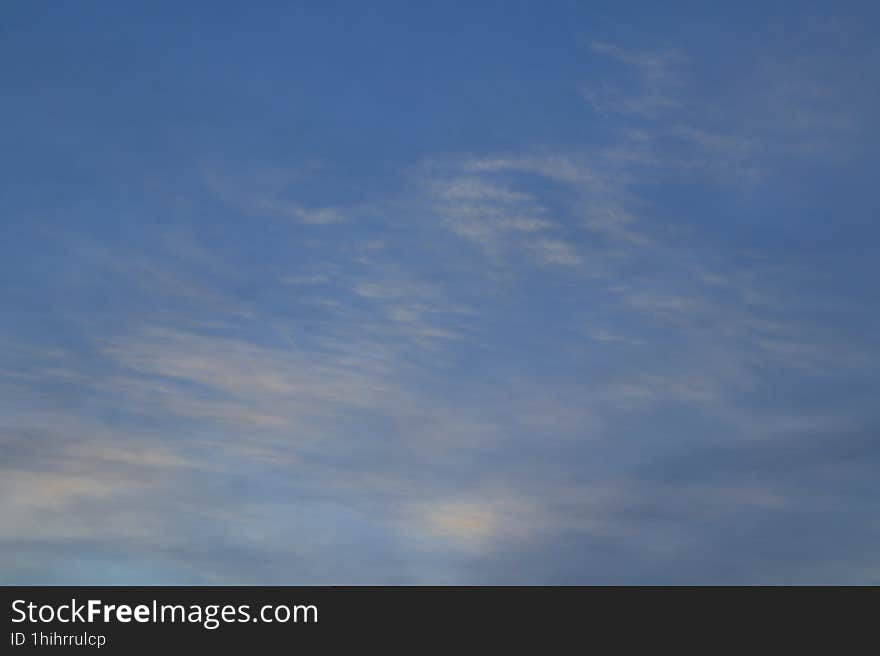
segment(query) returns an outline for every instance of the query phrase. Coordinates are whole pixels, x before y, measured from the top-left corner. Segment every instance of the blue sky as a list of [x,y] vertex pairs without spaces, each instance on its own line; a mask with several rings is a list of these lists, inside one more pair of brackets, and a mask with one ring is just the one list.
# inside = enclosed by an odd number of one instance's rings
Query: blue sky
[[177,584],[880,583],[880,448],[876,162],[880,97],[876,3],[473,3],[55,3],[5,2],[0,26],[0,476],[0,581],[7,583]]

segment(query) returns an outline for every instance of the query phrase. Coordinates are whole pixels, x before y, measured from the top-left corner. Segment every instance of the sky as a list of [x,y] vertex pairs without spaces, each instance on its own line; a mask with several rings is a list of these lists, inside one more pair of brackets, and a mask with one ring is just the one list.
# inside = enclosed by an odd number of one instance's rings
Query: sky
[[509,2],[97,2],[91,3],[3,2],[0,20],[0,584],[725,584],[880,583],[880,325],[876,158],[880,109],[880,6],[873,2]]

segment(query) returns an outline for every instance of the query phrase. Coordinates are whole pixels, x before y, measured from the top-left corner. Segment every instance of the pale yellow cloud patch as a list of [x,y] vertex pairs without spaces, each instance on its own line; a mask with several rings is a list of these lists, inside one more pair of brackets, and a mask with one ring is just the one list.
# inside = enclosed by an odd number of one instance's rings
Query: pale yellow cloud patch
[[468,551],[482,551],[491,549],[500,544],[527,540],[542,529],[541,510],[530,502],[506,496],[486,499],[454,499],[429,502],[419,504],[411,509],[406,527],[417,535],[428,540],[439,540],[445,545]]

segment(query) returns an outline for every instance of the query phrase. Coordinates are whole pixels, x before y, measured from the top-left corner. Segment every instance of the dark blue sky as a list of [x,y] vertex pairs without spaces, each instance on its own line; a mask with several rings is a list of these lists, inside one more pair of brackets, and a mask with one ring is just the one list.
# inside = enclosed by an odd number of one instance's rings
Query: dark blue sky
[[880,105],[876,3],[546,3],[88,3],[11,2],[0,10],[0,533],[0,581],[14,583],[880,583],[878,358],[876,162]]

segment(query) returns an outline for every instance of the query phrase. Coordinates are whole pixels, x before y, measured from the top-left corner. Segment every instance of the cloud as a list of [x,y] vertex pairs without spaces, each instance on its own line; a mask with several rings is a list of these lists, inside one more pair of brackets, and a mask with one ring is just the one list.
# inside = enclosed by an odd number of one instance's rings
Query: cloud
[[561,240],[548,239],[544,239],[537,242],[531,246],[540,260],[548,263],[569,266],[576,266],[582,264],[582,259],[571,244]]
[[594,110],[600,113],[613,113],[643,117],[653,117],[663,112],[683,107],[680,91],[684,83],[682,70],[688,60],[676,50],[654,51],[636,51],[601,42],[592,42],[591,47],[592,51],[634,71],[636,79],[632,89],[606,85],[599,87],[584,85],[582,93]]
[[857,79],[859,67],[838,53],[807,55],[763,49],[748,54],[740,71],[725,71],[725,86],[711,94],[712,85],[698,86],[688,73],[693,63],[678,49],[650,51],[631,50],[609,43],[593,42],[589,48],[595,55],[629,71],[631,76],[598,74],[582,86],[582,94],[594,111],[608,121],[608,127],[619,131],[618,143],[610,148],[606,156],[646,172],[666,170],[666,177],[685,176],[728,185],[753,187],[794,166],[794,158],[806,158],[814,163],[850,156],[857,148],[857,136],[865,128],[865,103],[855,99],[862,94]]
[[307,170],[299,170],[287,172],[270,169],[221,173],[217,168],[204,167],[202,176],[205,187],[213,196],[225,204],[248,215],[285,219],[305,224],[320,225],[343,223],[349,221],[356,208],[317,204],[306,204],[296,199],[297,192],[315,174]]
[[[167,222],[145,220],[129,241],[72,227],[39,244],[61,258],[31,266],[47,277],[11,303],[20,312],[6,324],[0,359],[0,516],[0,569],[5,579],[54,582],[337,583],[847,581],[876,575],[872,433],[876,418],[876,313],[840,259],[829,283],[813,252],[767,239],[744,240],[734,222],[764,220],[743,198],[785,206],[788,190],[776,188],[783,159],[851,133],[850,111],[834,119],[832,86],[816,86],[817,61],[766,67],[766,78],[743,73],[759,89],[719,112],[722,101],[687,83],[692,61],[676,50],[638,51],[596,42],[591,51],[612,63],[618,85],[589,81],[587,96],[604,118],[594,139],[541,144],[527,134],[506,149],[474,148],[401,164],[392,177],[353,181],[329,165],[207,165],[185,195],[188,214],[169,204]],[[851,559],[836,551],[832,535],[848,537]],[[281,221],[244,221],[254,215]]]

